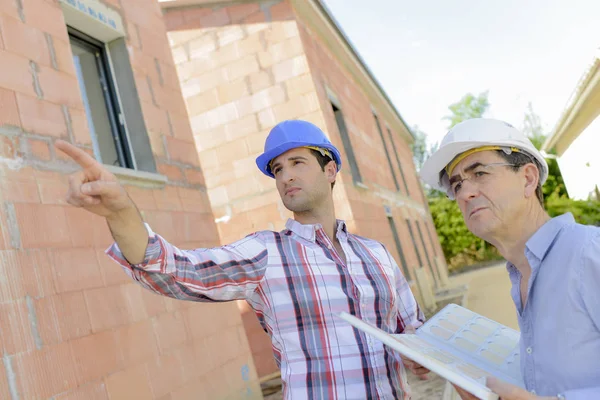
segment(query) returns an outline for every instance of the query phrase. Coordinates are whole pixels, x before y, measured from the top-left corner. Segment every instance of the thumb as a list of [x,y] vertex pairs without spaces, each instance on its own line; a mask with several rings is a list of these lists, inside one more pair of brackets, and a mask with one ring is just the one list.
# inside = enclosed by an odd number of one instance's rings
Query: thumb
[[125,194],[118,182],[106,181],[93,181],[85,183],[81,187],[81,192],[86,195],[92,196],[113,197],[117,197],[121,194]]
[[414,334],[416,333],[416,329],[411,325],[408,325],[404,327],[403,335],[404,334]]

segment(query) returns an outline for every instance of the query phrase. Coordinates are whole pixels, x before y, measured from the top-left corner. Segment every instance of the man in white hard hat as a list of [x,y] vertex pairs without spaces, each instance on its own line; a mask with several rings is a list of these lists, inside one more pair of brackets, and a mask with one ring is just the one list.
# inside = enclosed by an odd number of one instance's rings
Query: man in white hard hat
[[[569,400],[600,399],[600,228],[577,224],[570,213],[551,219],[543,208],[542,186],[549,174],[545,159],[521,132],[505,122],[484,118],[464,121],[450,130],[444,138],[439,148],[425,163],[420,173],[424,181],[434,188],[446,192],[449,197],[456,200],[469,230],[479,237],[494,245],[506,260],[512,287],[511,295],[516,306],[521,334],[520,350],[522,376],[526,390],[512,386],[493,378],[488,379],[488,386],[506,400],[515,399],[564,398]],[[462,398],[469,398],[470,394],[460,391]]]
[[67,202],[106,218],[116,242],[108,252],[134,280],[156,293],[179,299],[200,302],[246,300],[253,307],[262,326],[271,338],[274,355],[281,370],[284,398],[291,399],[410,399],[403,363],[420,377],[429,371],[413,363],[403,360],[393,351],[344,322],[338,315],[342,312],[352,313],[390,333],[404,333],[420,326],[424,319],[406,280],[390,254],[382,244],[349,233],[344,222],[335,218],[332,191],[341,163],[341,155],[317,126],[304,121],[283,121],[274,127],[267,138],[264,153],[255,160],[260,171],[274,180],[284,205],[295,214],[282,232],[258,231],[235,243],[212,249],[180,250],[146,226],[137,208],[113,174],[82,150],[62,141],[56,145],[83,168],[71,177]]

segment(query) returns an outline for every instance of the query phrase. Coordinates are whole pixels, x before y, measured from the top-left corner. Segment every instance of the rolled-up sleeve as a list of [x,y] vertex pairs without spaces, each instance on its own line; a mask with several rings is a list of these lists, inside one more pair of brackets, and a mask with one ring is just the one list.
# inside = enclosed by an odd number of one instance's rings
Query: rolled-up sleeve
[[416,329],[423,325],[425,317],[411,290],[409,285],[401,270],[389,252],[388,254],[391,264],[394,269],[395,277],[396,291],[400,301],[399,303],[398,320],[398,329],[396,333],[404,333],[405,327],[409,325]]
[[267,249],[258,232],[229,245],[213,248],[189,250],[182,250],[172,245],[146,225],[148,233],[148,243],[143,262],[136,264],[129,263],[116,243],[106,250],[107,255],[121,266],[128,275],[144,287],[156,293],[178,299],[196,301],[225,301],[245,299],[252,295],[264,276],[268,260]]

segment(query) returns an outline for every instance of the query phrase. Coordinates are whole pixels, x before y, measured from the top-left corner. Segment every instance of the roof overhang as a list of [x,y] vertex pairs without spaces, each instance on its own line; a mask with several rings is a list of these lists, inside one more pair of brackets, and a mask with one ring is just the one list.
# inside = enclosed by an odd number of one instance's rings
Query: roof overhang
[[544,144],[542,150],[548,152],[554,149],[558,156],[562,156],[567,149],[574,141],[600,114],[600,56],[598,56],[587,70],[582,76],[565,109],[553,131]]
[[[351,75],[354,80],[364,91],[372,105],[389,124],[391,128],[399,134],[409,143],[414,142],[414,135],[384,90],[334,18],[321,0],[289,0],[302,22],[308,25],[314,33],[318,35],[328,49],[340,62]],[[258,3],[271,0],[158,0],[160,5],[164,9],[177,7],[196,6],[208,7],[213,6],[221,6],[229,4]]]

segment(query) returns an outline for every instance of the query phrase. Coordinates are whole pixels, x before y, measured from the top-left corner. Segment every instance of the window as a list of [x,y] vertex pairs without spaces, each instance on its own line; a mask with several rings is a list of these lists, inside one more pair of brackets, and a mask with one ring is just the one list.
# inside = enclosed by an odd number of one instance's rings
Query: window
[[108,62],[108,55],[105,49],[104,44],[82,33],[70,28],[69,34],[74,63],[91,135],[95,157],[105,164],[127,168],[134,168],[134,163],[125,132],[124,120],[119,108],[114,84]]
[[415,221],[423,249],[425,253],[426,257],[429,267],[431,273],[435,281],[436,285],[438,284],[438,277],[435,273],[430,258],[429,253],[426,246],[419,221]]
[[380,135],[388,163],[393,179],[396,190],[397,191],[401,190],[400,189],[396,176],[392,163],[390,155],[387,147],[386,144],[379,120],[376,114],[373,114],[378,131]]
[[424,265],[422,260],[421,255],[416,242],[412,228],[412,227],[411,223],[409,219],[405,219],[410,234],[414,249],[418,259],[419,267],[421,267]]
[[343,145],[350,167],[353,180],[356,184],[362,182],[362,178],[357,164],[353,149],[342,112],[335,104],[331,103],[334,114]]
[[391,130],[388,127],[387,130],[393,150],[394,150],[395,158],[398,165],[401,176],[405,190],[406,195],[409,196],[409,191],[405,176],[403,170],[402,166],[395,143],[393,137]]
[[406,260],[403,251],[401,243],[393,218],[390,216],[387,217],[391,229],[396,247],[399,255],[404,276],[408,282],[410,280],[410,276]]

